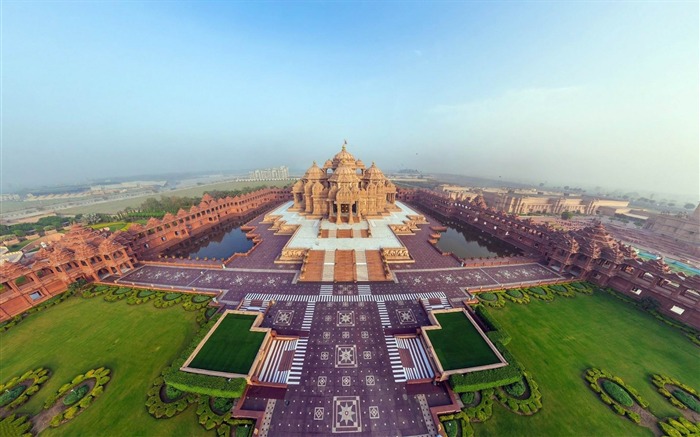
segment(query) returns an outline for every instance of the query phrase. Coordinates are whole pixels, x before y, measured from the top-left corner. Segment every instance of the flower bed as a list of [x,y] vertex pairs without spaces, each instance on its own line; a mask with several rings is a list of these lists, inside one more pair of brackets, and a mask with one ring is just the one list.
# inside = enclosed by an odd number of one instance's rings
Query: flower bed
[[505,301],[503,297],[501,292],[496,293],[492,292],[486,292],[482,293],[479,293],[476,295],[478,300],[485,305],[492,307],[499,308],[503,307],[505,305]]
[[159,376],[154,381],[147,393],[147,399],[145,404],[149,413],[154,417],[158,419],[163,418],[170,418],[184,411],[192,403],[197,399],[196,395],[189,393],[185,393],[172,387],[166,385],[163,377]]

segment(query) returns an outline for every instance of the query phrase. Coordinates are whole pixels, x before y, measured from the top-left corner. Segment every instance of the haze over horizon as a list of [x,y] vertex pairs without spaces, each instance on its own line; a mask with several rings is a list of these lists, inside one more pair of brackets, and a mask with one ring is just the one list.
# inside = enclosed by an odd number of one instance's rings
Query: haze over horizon
[[284,165],[304,169],[314,160],[322,162],[336,153],[345,138],[354,156],[385,169],[416,168],[425,171],[576,186],[591,185],[680,194],[700,200],[699,11],[698,2],[462,3],[363,3],[2,2],[2,139],[0,187],[4,192],[21,186],[73,182],[94,178],[188,171],[219,171]]

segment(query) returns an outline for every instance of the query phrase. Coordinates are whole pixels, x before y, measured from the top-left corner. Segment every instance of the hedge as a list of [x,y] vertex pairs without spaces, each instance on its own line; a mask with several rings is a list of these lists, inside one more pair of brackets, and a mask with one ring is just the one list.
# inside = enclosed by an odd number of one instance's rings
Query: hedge
[[626,407],[631,407],[635,404],[632,399],[629,395],[621,386],[614,382],[606,379],[602,381],[603,388],[608,395],[612,397],[615,401],[622,405]]
[[552,284],[547,287],[549,290],[561,296],[568,297],[573,297],[575,296],[575,292],[560,284]]
[[663,396],[673,405],[678,408],[683,409],[691,407],[676,395],[676,390],[672,394],[666,387],[666,385],[674,386],[686,392],[687,394],[691,395],[697,399],[698,397],[698,392],[691,387],[665,375],[655,374],[652,377],[652,383],[656,386],[659,393]]
[[175,399],[164,400],[161,396],[162,390],[167,392],[167,388],[164,390],[165,382],[163,377],[159,376],[154,381],[147,393],[146,407],[149,413],[156,418],[170,418],[186,410],[188,406],[196,400],[196,395],[189,393],[181,395]]
[[658,424],[660,429],[668,436],[693,436],[700,435],[700,424],[692,422],[681,416],[677,418],[669,418],[664,421],[659,421]]
[[12,414],[6,417],[5,417],[0,420],[0,436],[25,437],[30,437],[34,435],[30,431],[33,425],[29,420],[27,416],[19,416]]
[[84,384],[74,389],[64,397],[63,402],[64,405],[69,406],[74,404],[81,400],[88,392],[90,390],[88,384]]
[[[500,403],[506,408],[516,413],[524,415],[532,415],[538,412],[543,406],[541,400],[542,396],[537,383],[524,371],[523,379],[517,383],[510,386],[506,386],[496,390],[496,395]],[[514,390],[511,388],[517,384],[522,387],[522,393],[520,389]],[[520,398],[528,391],[529,387],[529,396],[524,399]]]
[[522,290],[518,289],[509,289],[504,293],[504,297],[511,301],[515,303],[522,304],[526,304],[530,302],[530,298],[528,294],[525,294]]
[[485,292],[483,293],[479,293],[476,295],[478,300],[483,304],[492,307],[497,308],[501,308],[505,306],[506,302],[502,295],[504,293],[500,292],[496,293],[492,292]]
[[521,380],[522,376],[522,367],[507,349],[498,343],[494,343],[509,364],[506,366],[493,369],[489,369],[463,374],[454,374],[450,376],[449,381],[451,386],[455,392],[460,393],[498,387],[511,384]]
[[524,395],[526,391],[526,387],[523,381],[519,381],[517,382],[504,387],[506,388],[505,389],[508,394],[514,397],[520,397]]
[[689,408],[695,412],[700,413],[700,403],[697,398],[686,392],[682,390],[678,389],[671,394],[675,397],[681,402]]
[[182,391],[217,397],[234,398],[239,398],[242,396],[246,386],[246,382],[245,378],[233,378],[229,381],[227,378],[183,372],[178,369],[172,369],[164,375],[165,380],[167,384]]
[[465,392],[460,395],[461,399],[462,402],[465,406],[470,405],[474,402],[476,393],[474,392]]
[[572,282],[574,283],[566,284],[570,286],[570,288],[577,292],[584,294],[592,294],[594,290],[594,288],[587,283],[583,282]]
[[[470,418],[463,412],[459,412],[455,414],[444,415],[439,418],[446,433],[453,433],[447,435],[452,435],[464,437],[474,437],[474,431],[470,423]],[[448,425],[451,421],[453,424]],[[451,430],[447,430],[449,426]]]
[[531,287],[523,290],[531,296],[544,301],[550,301],[554,299],[554,294],[548,290],[547,290],[542,287]]
[[6,399],[0,401],[0,406],[5,406],[6,410],[11,410],[27,402],[32,395],[38,392],[44,382],[49,379],[50,375],[49,370],[44,368],[38,368],[26,372],[20,376],[14,377],[4,384],[0,385],[0,392],[4,392],[0,398],[6,395],[7,391],[10,393]]
[[[601,401],[610,406],[617,414],[626,416],[636,424],[640,424],[641,419],[639,415],[631,410],[623,407],[624,403],[611,397],[620,394],[616,389],[610,388],[610,392],[606,389],[601,388],[600,383],[601,378],[603,385],[607,382],[612,382],[625,392],[627,396],[631,398],[632,404],[628,406],[631,407],[636,402],[642,409],[648,409],[649,405],[639,394],[635,389],[625,384],[623,380],[618,377],[614,376],[607,371],[595,368],[589,368],[584,373],[584,378],[588,383],[589,388],[600,396]],[[613,386],[607,384],[609,388]],[[627,401],[621,398],[625,402]]]
[[111,373],[110,369],[101,366],[100,368],[92,369],[83,374],[78,375],[69,382],[60,387],[57,393],[51,396],[45,401],[44,408],[49,409],[62,397],[71,395],[70,391],[76,387],[83,385],[88,386],[84,382],[90,379],[94,379],[94,384],[92,389],[77,402],[52,418],[50,422],[50,427],[56,427],[72,419],[79,414],[92,403],[93,400],[103,393],[104,387],[111,379],[109,375]]
[[492,388],[481,390],[481,398],[479,403],[475,406],[463,409],[464,414],[471,419],[471,421],[483,422],[489,419],[493,413],[493,403],[494,389]]
[[500,341],[503,346],[507,345],[511,341],[511,337],[508,333],[503,327],[496,319],[492,317],[483,305],[476,305],[474,308],[475,313],[487,327],[491,330],[486,333],[493,342],[495,340],[488,334],[492,334],[495,330],[500,334],[495,337]]

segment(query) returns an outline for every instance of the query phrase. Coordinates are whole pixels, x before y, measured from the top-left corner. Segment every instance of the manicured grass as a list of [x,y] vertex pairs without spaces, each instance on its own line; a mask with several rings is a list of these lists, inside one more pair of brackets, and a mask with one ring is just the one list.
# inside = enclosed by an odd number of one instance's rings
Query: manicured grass
[[178,356],[192,340],[199,327],[195,322],[196,313],[183,311],[180,307],[157,309],[149,305],[130,306],[123,302],[108,303],[101,299],[71,298],[62,303],[31,316],[5,333],[0,334],[0,380],[4,381],[29,369],[44,367],[51,369],[53,375],[28,403],[19,408],[18,413],[36,414],[42,410],[45,399],[58,391],[59,387],[77,375],[90,369],[105,366],[112,369],[112,379],[101,396],[84,412],[66,424],[45,430],[41,435],[109,436],[118,435],[158,436],[163,435],[210,435],[198,423],[193,409],[171,419],[157,420],[149,415],[144,405],[147,391],[155,377]]
[[437,314],[436,318],[443,328],[439,330],[429,330],[427,333],[444,370],[453,370],[497,363],[501,362],[474,326],[461,311],[452,313]]
[[249,331],[256,317],[240,314],[227,314],[189,365],[189,367],[232,373],[247,374],[265,336],[264,332],[253,332]]
[[509,413],[495,406],[493,416],[489,421],[475,426],[476,436],[502,435],[611,436],[652,436],[650,431],[618,416],[592,393],[582,378],[583,372],[590,367],[602,368],[620,377],[650,403],[650,410],[659,417],[679,416],[679,412],[660,395],[650,381],[651,373],[666,374],[696,388],[700,388],[700,374],[697,370],[697,364],[700,360],[700,348],[694,345],[678,331],[656,320],[647,314],[604,293],[597,292],[592,296],[578,295],[574,298],[557,298],[551,302],[533,301],[527,305],[508,304],[503,309],[489,309],[490,314],[513,336],[507,347],[539,383],[544,408],[534,416],[524,417]]

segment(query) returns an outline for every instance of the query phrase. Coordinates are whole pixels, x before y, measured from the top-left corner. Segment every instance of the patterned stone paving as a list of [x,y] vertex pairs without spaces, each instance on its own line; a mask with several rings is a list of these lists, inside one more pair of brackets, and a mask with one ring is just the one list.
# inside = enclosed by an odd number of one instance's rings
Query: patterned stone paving
[[[218,292],[218,301],[233,309],[239,306],[264,313],[263,327],[273,328],[279,335],[301,337],[293,343],[280,343],[264,372],[264,377],[272,382],[287,381],[286,389],[253,386],[243,402],[243,409],[260,412],[263,416],[259,435],[299,437],[344,434],[354,435],[397,436],[435,435],[436,430],[428,408],[449,404],[450,398],[442,384],[405,384],[408,378],[422,379],[431,375],[431,370],[415,340],[398,340],[394,335],[414,334],[417,328],[429,324],[428,311],[445,307],[466,298],[465,288],[472,290],[482,287],[519,286],[536,281],[553,281],[561,278],[558,274],[538,264],[511,265],[502,267],[462,268],[454,258],[444,256],[427,242],[430,225],[422,225],[416,236],[400,236],[417,263],[393,266],[397,282],[347,283],[295,283],[300,265],[277,265],[273,263],[290,236],[276,236],[263,225],[261,215],[251,222],[264,240],[249,256],[234,259],[223,269],[147,265],[136,269],[119,279],[119,283],[178,290]],[[439,224],[435,219],[429,218],[431,224]]]

